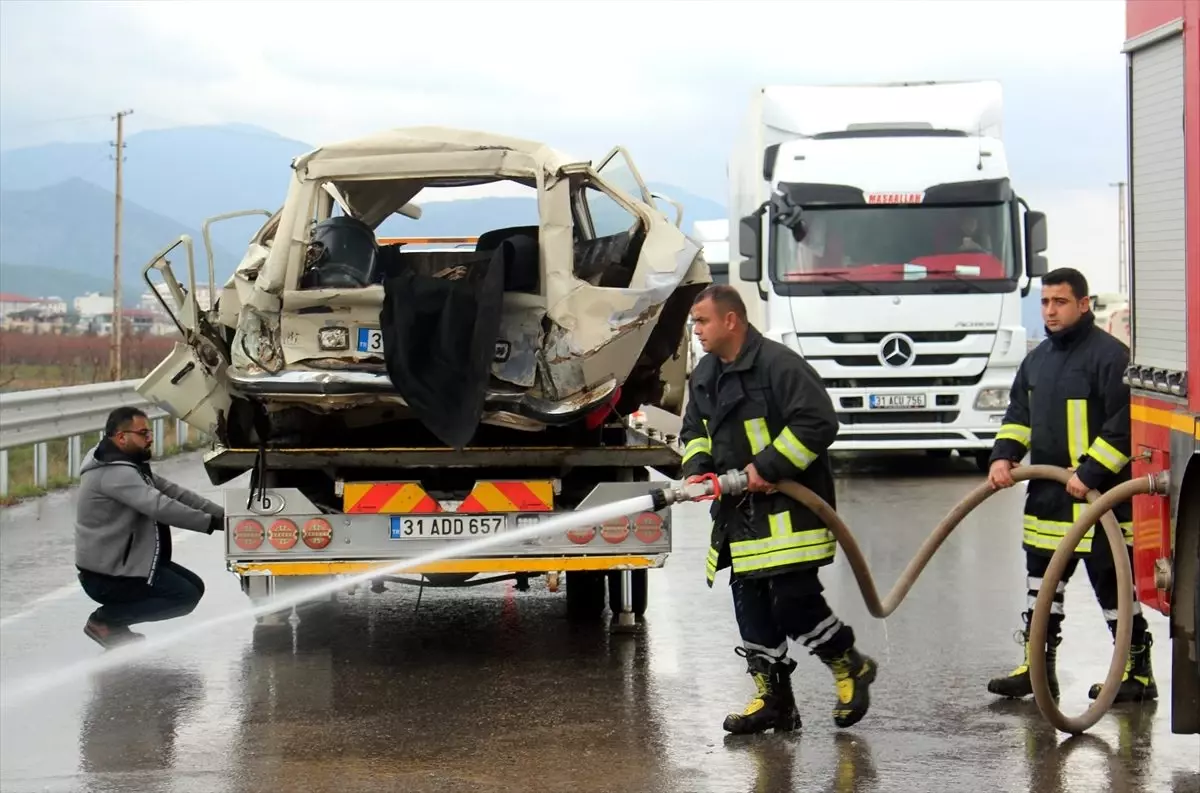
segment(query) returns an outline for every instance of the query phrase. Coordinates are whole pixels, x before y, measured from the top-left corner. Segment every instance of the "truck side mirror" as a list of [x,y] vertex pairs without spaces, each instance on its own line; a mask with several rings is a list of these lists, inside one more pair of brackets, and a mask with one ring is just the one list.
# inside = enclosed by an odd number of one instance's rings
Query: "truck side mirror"
[[1042,255],[1048,246],[1047,219],[1045,213],[1036,211],[1026,211],[1024,218],[1024,229],[1026,272],[1028,277],[1032,278],[1044,276],[1048,270],[1048,260],[1046,256]]
[[739,224],[739,254],[744,258],[740,265],[740,279],[747,282],[760,283],[762,276],[762,269],[760,257],[760,241],[761,215],[757,213],[742,218]]

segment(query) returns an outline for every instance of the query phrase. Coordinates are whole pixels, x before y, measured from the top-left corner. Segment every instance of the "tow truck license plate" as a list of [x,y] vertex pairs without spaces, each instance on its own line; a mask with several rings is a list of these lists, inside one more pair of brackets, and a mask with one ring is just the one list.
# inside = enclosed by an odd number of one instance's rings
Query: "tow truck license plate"
[[364,327],[357,327],[357,338],[356,349],[358,353],[383,354],[383,346],[382,333],[380,329]]
[[492,535],[504,531],[507,527],[506,517],[502,515],[424,515],[420,516],[390,516],[390,539],[396,540],[413,539],[466,539]]
[[926,407],[926,394],[871,394],[869,398],[869,408],[874,409],[922,409]]

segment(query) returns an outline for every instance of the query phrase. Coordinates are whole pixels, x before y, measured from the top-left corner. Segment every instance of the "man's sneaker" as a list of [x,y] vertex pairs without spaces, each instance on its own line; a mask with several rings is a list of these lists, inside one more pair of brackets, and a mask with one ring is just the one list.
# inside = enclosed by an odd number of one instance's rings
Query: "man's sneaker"
[[84,633],[91,639],[107,649],[144,639],[143,635],[132,631],[126,626],[113,626],[90,617],[84,628]]

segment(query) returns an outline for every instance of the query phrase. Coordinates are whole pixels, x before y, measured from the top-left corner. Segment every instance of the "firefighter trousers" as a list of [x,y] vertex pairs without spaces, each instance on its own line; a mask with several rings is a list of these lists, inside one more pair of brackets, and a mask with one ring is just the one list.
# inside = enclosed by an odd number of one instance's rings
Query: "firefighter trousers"
[[[1116,568],[1107,557],[1107,552],[1097,550],[1085,558],[1084,562],[1091,585],[1109,628],[1115,635],[1118,611],[1118,594]],[[1065,618],[1064,597],[1067,583],[1078,567],[1080,558],[1077,554],[1070,559],[1059,582],[1053,600],[1048,628],[1050,639],[1060,634],[1062,622]],[[1027,581],[1027,610],[1032,612],[1051,557],[1026,550]],[[1147,624],[1136,596],[1133,605],[1133,616],[1132,645],[1139,646],[1144,643]],[[1132,548],[1126,548],[1132,566]]]
[[802,644],[813,654],[824,660],[836,658],[854,646],[854,631],[835,616],[823,597],[823,588],[816,567],[757,578],[730,576],[736,618],[745,650],[779,660],[787,656],[789,638]]

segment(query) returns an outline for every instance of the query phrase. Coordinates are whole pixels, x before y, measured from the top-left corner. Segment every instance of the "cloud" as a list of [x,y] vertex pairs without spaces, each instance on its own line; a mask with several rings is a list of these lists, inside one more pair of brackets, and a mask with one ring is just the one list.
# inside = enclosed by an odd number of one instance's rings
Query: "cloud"
[[[1002,80],[1005,91],[1005,138],[1018,191],[1070,196],[1052,216],[1052,228],[1082,228],[1124,171],[1123,1],[897,0],[642,2],[436,0],[432,2],[191,2],[187,3],[5,2],[0,6],[0,142],[6,149],[47,139],[110,139],[113,111],[131,106],[130,130],[234,121],[252,123],[317,145],[391,127],[430,123],[492,130],[543,140],[575,155],[599,158],[616,142],[628,146],[645,177],[724,201],[728,152],[751,91],[761,84],[986,78]],[[88,114],[97,118],[53,126],[38,121]],[[1115,241],[1106,255],[1115,270]],[[1116,211],[1101,213],[1105,228]]]

